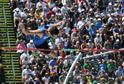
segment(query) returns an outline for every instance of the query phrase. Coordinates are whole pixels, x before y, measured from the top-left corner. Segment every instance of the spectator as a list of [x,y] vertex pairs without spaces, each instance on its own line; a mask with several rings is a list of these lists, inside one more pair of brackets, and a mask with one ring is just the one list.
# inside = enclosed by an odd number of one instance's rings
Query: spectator
[[21,17],[20,10],[21,9],[17,8],[13,10],[14,14],[14,27],[18,27],[19,20]]
[[17,52],[19,55],[22,54],[24,50],[22,50],[26,48],[26,46],[24,40],[20,39],[18,40],[17,41],[17,47],[15,48],[18,48]]
[[120,66],[119,66],[115,73],[116,77],[120,78],[120,76],[121,78],[124,73],[124,71],[122,67]]
[[[35,46],[33,40],[30,40],[29,44],[28,42],[27,44],[27,48],[31,49],[35,49]],[[32,51],[33,52],[35,50],[29,50],[29,52]]]

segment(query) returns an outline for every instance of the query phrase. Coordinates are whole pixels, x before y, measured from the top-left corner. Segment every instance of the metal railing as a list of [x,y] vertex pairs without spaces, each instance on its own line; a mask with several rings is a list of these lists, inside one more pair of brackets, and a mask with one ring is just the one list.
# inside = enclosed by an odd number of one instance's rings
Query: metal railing
[[[4,3],[3,1],[2,4],[3,5],[2,8],[4,17],[6,30],[8,42],[9,48],[11,48],[10,38],[9,34],[10,36],[7,26],[7,21],[5,9],[4,6],[5,8]],[[11,59],[10,59],[12,67],[13,76],[14,82],[15,80],[15,71],[13,62],[13,58],[11,54],[11,51],[9,51]],[[9,83],[11,84],[11,82]],[[15,82],[15,84],[16,84],[16,83]]]

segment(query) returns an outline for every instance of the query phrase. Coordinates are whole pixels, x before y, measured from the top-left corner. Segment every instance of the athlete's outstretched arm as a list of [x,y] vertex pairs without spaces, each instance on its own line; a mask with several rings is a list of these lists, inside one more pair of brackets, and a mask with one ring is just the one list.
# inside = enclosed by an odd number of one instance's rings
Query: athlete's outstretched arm
[[29,32],[34,34],[38,33],[42,33],[43,32],[39,29],[35,29],[37,30],[29,30]]
[[[43,32],[39,29],[33,30],[22,29],[22,31],[25,35],[32,34],[33,34],[33,35],[38,33],[42,33]],[[65,22],[63,21],[61,21],[55,24],[52,24],[52,27],[56,27],[56,28]],[[47,29],[49,30],[45,29],[47,30],[45,31],[49,31],[50,28]]]
[[60,22],[53,24],[52,27],[57,27],[63,24],[64,22],[65,21],[60,21]]

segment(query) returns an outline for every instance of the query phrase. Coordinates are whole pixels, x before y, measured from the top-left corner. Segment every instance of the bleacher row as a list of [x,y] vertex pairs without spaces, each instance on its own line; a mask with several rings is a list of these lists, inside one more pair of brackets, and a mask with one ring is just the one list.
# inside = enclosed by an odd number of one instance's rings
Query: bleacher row
[[[0,27],[1,25],[0,29],[1,27],[0,31],[1,29],[0,34],[0,48],[5,47],[11,47],[9,48],[15,47],[16,43],[15,45],[16,38],[15,40],[15,35],[13,29],[13,22],[11,16],[11,12],[9,6],[9,0],[0,0]],[[2,51],[1,57],[2,59],[2,65],[4,70],[4,74],[2,74],[6,76],[4,77],[0,76],[2,77],[0,81],[0,84],[2,83],[9,84],[21,84],[21,72],[19,64],[18,58],[15,51]],[[5,82],[4,80],[3,78],[5,78]]]

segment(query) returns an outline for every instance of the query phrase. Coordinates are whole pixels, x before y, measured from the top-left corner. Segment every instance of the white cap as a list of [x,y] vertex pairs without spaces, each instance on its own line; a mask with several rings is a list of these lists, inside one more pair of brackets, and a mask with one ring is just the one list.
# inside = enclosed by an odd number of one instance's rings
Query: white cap
[[30,40],[30,43],[33,43],[33,40]]
[[37,69],[36,65],[34,68],[35,69]]
[[77,26],[79,29],[83,27],[85,24],[83,21],[79,21],[77,24]]
[[52,10],[52,11],[57,12],[58,10],[57,6],[56,8],[55,6]]
[[15,11],[20,11],[20,9],[18,8],[16,8]]
[[111,16],[114,16],[114,13],[111,13]]
[[91,23],[91,26],[95,24],[93,23]]
[[109,17],[112,15],[108,14],[106,15]]
[[119,39],[117,39],[116,42],[119,42]]
[[43,5],[40,3],[37,5],[40,7]]
[[105,14],[103,13],[101,13],[101,16],[105,16]]
[[85,10],[86,9],[82,9],[83,13]]
[[15,12],[19,12],[21,10],[18,8],[16,8],[12,11]]
[[119,5],[115,3],[114,6],[115,6]]
[[95,17],[99,17],[98,13]]
[[100,36],[99,32],[98,34],[97,32],[96,36]]
[[98,18],[98,21],[101,21],[101,18]]
[[112,5],[111,1],[108,5]]
[[62,56],[58,56],[58,59],[62,59]]
[[90,20],[93,20],[92,16],[91,18],[90,16]]
[[51,17],[54,17],[56,15],[52,14]]
[[124,21],[124,15],[122,18],[122,21]]
[[93,11],[92,7],[91,9],[90,7],[89,11]]
[[56,13],[56,15],[61,16],[63,14],[59,13]]

